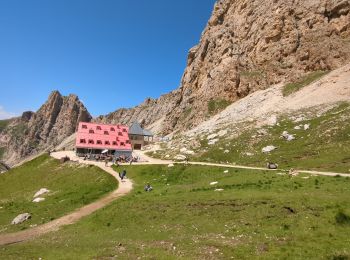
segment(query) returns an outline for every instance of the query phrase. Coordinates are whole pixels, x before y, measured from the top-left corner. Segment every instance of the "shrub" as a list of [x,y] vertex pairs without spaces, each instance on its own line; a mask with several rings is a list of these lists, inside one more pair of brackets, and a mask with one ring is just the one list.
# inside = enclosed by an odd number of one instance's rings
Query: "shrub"
[[336,214],[335,219],[337,224],[344,225],[350,225],[350,216],[349,216],[342,211],[340,211]]

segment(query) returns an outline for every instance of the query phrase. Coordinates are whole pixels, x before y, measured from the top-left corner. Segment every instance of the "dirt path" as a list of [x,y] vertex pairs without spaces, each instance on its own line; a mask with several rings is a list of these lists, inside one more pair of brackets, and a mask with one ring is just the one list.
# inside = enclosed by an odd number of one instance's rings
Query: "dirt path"
[[[217,167],[225,167],[229,168],[246,169],[259,170],[263,170],[265,171],[270,169],[259,167],[255,167],[239,165],[227,164],[210,163],[204,162],[188,162],[188,164],[195,165],[201,165]],[[174,163],[173,161],[169,161],[157,159],[147,156],[144,151],[137,151],[133,153],[135,153],[145,162],[137,163],[140,164],[167,164]],[[302,173],[306,173],[314,175],[331,176],[335,176],[350,177],[350,174],[343,173],[329,172],[314,171],[306,170],[299,170],[298,168],[297,172]],[[270,170],[271,171],[277,171],[275,170]],[[277,170],[280,171],[284,171],[282,170]],[[181,162],[179,163],[183,163],[185,162]]]
[[51,156],[58,159],[67,155],[72,159],[81,163],[90,164],[94,165],[99,167],[110,174],[118,180],[119,184],[118,188],[114,191],[106,196],[90,204],[78,209],[75,211],[48,223],[32,228],[26,230],[13,233],[0,235],[0,245],[6,245],[20,242],[36,238],[40,236],[49,232],[56,231],[61,227],[67,225],[72,224],[84,217],[91,214],[97,210],[107,205],[116,199],[120,197],[125,195],[131,191],[133,186],[132,182],[128,179],[122,182],[119,177],[117,173],[110,167],[106,167],[103,162],[99,162],[85,161],[78,159],[73,152],[68,151],[64,152],[51,153]]

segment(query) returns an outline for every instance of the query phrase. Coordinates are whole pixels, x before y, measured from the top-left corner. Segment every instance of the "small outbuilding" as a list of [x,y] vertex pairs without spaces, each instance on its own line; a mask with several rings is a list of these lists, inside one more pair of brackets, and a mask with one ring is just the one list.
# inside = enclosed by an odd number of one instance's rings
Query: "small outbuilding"
[[152,141],[153,143],[153,135],[150,131],[143,129],[139,123],[137,122],[135,122],[130,126],[129,131],[129,138],[133,149],[136,150],[141,150],[143,146],[150,144]]

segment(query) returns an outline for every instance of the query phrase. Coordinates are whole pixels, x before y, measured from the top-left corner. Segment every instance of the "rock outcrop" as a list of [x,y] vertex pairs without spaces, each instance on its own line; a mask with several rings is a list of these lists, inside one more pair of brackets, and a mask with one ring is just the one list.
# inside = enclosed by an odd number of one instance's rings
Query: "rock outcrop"
[[[179,89],[156,100],[150,100],[135,108],[119,110],[98,120],[126,123],[137,120],[148,126],[162,119],[162,126],[159,132],[168,133],[180,129],[187,129],[197,125],[211,115],[209,110],[210,104],[228,104],[244,97],[251,93],[278,83],[290,82],[313,71],[326,70],[334,70],[350,61],[350,0],[313,0],[307,1],[295,0],[291,1],[275,0],[256,1],[250,0],[219,0],[215,5],[213,13],[201,37],[200,43],[189,51],[187,65]],[[220,110],[225,106],[217,105]]]
[[58,91],[54,91],[50,95],[46,103],[36,112],[24,112],[22,116],[14,119],[0,134],[1,136],[2,143],[6,148],[5,154],[3,160],[8,163],[12,164],[26,157],[51,148],[63,141],[66,138],[74,133],[79,122],[82,121],[90,121],[92,117],[76,95],[62,96]]

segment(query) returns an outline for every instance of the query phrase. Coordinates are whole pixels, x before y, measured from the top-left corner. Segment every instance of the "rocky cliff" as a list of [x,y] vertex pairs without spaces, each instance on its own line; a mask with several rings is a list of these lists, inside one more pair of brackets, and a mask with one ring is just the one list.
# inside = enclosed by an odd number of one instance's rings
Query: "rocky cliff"
[[92,117],[84,106],[75,95],[63,96],[57,91],[53,91],[50,95],[45,104],[36,112],[24,112],[21,117],[13,119],[0,134],[0,142],[5,148],[5,153],[3,158],[6,162],[11,163],[17,162],[25,157],[29,156],[50,148],[60,143],[64,139],[75,132],[78,122],[83,121],[90,121]]
[[122,109],[98,119],[104,121],[128,123],[136,119],[140,121],[145,125],[151,125],[158,122],[156,132],[167,133],[181,129],[187,129],[197,125],[228,104],[246,96],[254,91],[267,88],[274,84],[293,81],[313,71],[325,70],[334,70],[350,61],[350,0],[293,0],[289,1],[277,0],[256,1],[252,0],[219,0],[215,5],[212,15],[201,37],[199,44],[189,51],[187,65],[179,89],[156,100],[149,100],[137,107],[130,109]]

